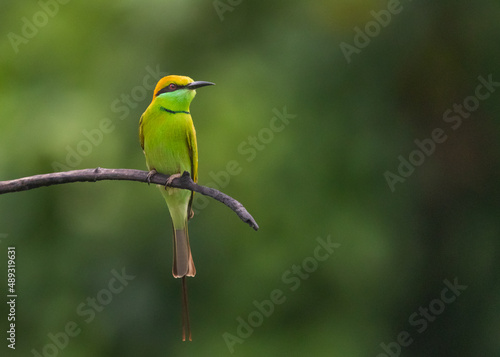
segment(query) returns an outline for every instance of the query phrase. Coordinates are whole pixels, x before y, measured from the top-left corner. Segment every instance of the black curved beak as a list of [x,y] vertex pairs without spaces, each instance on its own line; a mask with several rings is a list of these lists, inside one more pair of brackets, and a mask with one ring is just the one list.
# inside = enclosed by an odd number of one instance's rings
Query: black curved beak
[[191,90],[193,90],[202,87],[211,85],[215,85],[214,83],[203,81],[194,81],[196,82],[189,83],[189,84],[184,87]]

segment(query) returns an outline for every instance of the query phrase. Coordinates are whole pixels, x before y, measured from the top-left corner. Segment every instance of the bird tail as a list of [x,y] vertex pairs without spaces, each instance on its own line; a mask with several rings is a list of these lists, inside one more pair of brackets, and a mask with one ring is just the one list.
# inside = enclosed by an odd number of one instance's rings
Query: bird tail
[[190,248],[188,232],[187,225],[187,221],[182,229],[173,229],[174,236],[173,239],[173,262],[172,273],[175,278],[181,278],[185,276],[195,277],[196,271]]
[[191,342],[191,335],[189,319],[188,300],[186,277],[194,277],[196,273],[189,242],[188,229],[188,221],[191,209],[190,204],[192,197],[192,193],[176,189],[168,188],[161,191],[168,205],[173,225],[173,262],[172,273],[175,278],[182,278],[183,332],[183,336],[182,340],[186,341],[186,329],[188,338]]
[[190,249],[187,225],[187,220],[183,229],[173,229],[174,231],[173,247],[174,255],[172,273],[175,278],[182,278],[182,307],[183,333],[182,340],[186,341],[186,330],[189,341],[192,340],[189,315],[187,286],[186,281],[186,276],[195,277],[196,271]]

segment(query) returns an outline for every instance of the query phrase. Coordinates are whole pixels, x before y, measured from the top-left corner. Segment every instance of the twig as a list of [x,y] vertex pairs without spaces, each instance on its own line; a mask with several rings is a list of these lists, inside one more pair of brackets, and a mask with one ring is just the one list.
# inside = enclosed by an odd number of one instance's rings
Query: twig
[[[29,190],[45,186],[76,182],[94,182],[104,180],[122,180],[143,182],[148,183],[148,171],[128,169],[110,169],[96,168],[53,173],[31,176],[8,181],[0,181],[0,194]],[[213,198],[223,203],[233,210],[243,221],[250,225],[254,230],[258,230],[259,226],[242,204],[233,198],[215,189],[199,185],[193,182],[188,172],[184,172],[182,176],[173,180],[170,186],[177,188],[190,190]],[[150,177],[150,182],[154,184],[165,185],[168,176],[158,173]]]

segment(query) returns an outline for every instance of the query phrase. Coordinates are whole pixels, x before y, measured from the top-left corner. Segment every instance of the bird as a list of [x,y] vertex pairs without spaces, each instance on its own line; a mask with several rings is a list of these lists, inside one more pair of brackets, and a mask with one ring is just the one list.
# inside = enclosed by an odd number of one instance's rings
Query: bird
[[186,277],[194,277],[196,273],[189,242],[188,229],[188,220],[193,217],[192,205],[194,192],[183,189],[169,187],[173,180],[187,171],[195,183],[198,179],[198,152],[196,134],[190,111],[190,105],[196,94],[196,89],[215,84],[207,81],[195,81],[189,77],[177,75],[168,75],[159,80],[154,90],[152,101],[140,118],[139,127],[139,137],[149,171],[148,180],[157,173],[170,176],[164,186],[158,186],[168,206],[173,226],[173,258],[172,273],[175,278],[182,278],[183,332],[182,340],[186,341],[186,329],[189,340],[192,340],[189,317],[186,281]]

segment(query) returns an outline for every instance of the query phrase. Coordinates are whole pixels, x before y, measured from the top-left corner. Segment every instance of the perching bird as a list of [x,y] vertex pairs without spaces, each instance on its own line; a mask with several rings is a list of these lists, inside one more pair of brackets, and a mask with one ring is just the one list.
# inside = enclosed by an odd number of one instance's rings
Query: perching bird
[[191,253],[188,234],[188,221],[193,215],[191,207],[193,199],[193,192],[182,189],[167,187],[174,178],[179,176],[185,171],[189,172],[194,182],[197,182],[198,174],[198,156],[196,134],[189,108],[198,88],[215,84],[210,82],[196,81],[184,76],[171,75],[163,78],[158,82],[154,91],[153,100],[141,117],[139,127],[140,142],[146,158],[146,163],[152,177],[156,172],[170,176],[166,186],[159,186],[168,206],[173,224],[173,266],[172,273],[175,278],[182,278],[183,292],[183,340],[185,340],[186,325],[189,339],[191,341],[185,276],[195,277],[196,271]]

